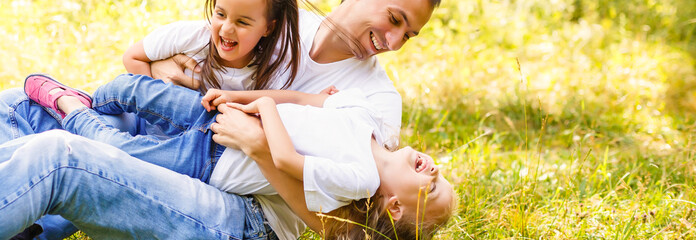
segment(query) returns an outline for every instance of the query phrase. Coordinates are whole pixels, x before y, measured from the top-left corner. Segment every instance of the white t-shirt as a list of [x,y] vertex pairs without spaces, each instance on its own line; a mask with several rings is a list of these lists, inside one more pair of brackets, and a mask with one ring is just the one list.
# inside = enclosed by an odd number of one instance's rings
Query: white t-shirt
[[[177,54],[184,54],[194,59],[199,63],[206,58],[209,52],[209,44],[211,36],[209,25],[207,21],[180,21],[159,27],[149,34],[143,40],[143,45],[146,55],[150,60],[155,61],[165,59],[173,56]],[[224,67],[224,71],[218,70],[214,71],[221,83],[221,89],[226,90],[240,90],[251,89],[253,85],[252,75],[257,68],[248,66],[240,69]],[[186,69],[184,73],[197,79],[202,79],[196,74],[194,76],[192,71]],[[206,88],[212,88],[209,84],[205,82]]]
[[[327,212],[348,204],[353,200],[371,197],[380,185],[379,176],[372,152],[371,141],[373,135],[378,143],[384,142],[384,136],[376,128],[383,123],[380,114],[373,108],[359,89],[351,89],[341,91],[327,98],[322,108],[292,104],[280,104],[276,107],[297,152],[305,156],[303,172],[303,182],[307,206],[310,211]],[[211,176],[210,184],[225,191],[242,195],[253,194],[277,194],[258,169],[258,165],[238,150],[228,148],[219,160]]]
[[[309,54],[316,34],[321,22],[324,18],[308,11],[300,10],[299,19],[299,27],[301,47],[301,55],[297,78],[288,89],[310,93],[316,93],[333,84],[340,90],[359,88],[366,94],[368,100],[382,116],[383,120],[379,130],[385,138],[383,143],[390,148],[394,148],[398,145],[399,133],[401,125],[402,103],[401,97],[375,56],[363,61],[352,58],[332,63],[324,64],[317,63],[310,58]],[[286,204],[279,204],[279,197],[275,195],[256,195],[262,206],[264,213],[272,228],[281,239],[297,239],[302,233],[304,224],[297,218]],[[253,160],[248,158],[239,159],[240,152],[230,149],[226,149],[219,162],[223,162],[225,158],[235,159],[240,167],[236,168],[237,172],[231,171],[232,176],[240,176],[233,178],[228,178],[225,185],[231,189],[241,189],[245,186],[250,186],[246,190],[250,192],[259,191],[269,194],[275,191],[268,186],[266,179],[251,178],[254,176],[263,176]],[[270,88],[279,90],[285,83],[287,75],[273,82]],[[276,201],[263,200],[274,196]],[[211,176],[211,184],[213,184],[213,176]],[[248,166],[245,171],[243,166]]]
[[[311,59],[309,53],[320,25],[324,18],[306,10],[299,10],[299,32],[301,44],[300,59],[298,75],[292,84],[288,89],[309,93],[317,93],[333,84],[340,90],[355,88],[361,89],[366,95],[369,102],[380,112],[384,119],[384,125],[379,128],[387,138],[384,143],[391,149],[395,149],[398,144],[402,112],[402,99],[383,67],[379,64],[376,55],[362,61],[354,58],[345,59],[337,62],[322,64]],[[272,83],[271,88],[279,89],[286,81],[290,74],[286,73]]]

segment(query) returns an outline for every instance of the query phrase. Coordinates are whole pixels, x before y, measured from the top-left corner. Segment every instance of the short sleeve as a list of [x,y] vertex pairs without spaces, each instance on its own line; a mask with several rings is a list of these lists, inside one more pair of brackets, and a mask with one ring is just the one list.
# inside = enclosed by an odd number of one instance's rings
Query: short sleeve
[[186,54],[191,56],[205,47],[209,42],[211,37],[207,22],[203,21],[179,21],[159,27],[149,34],[143,40],[143,47],[148,58],[153,61],[164,59],[168,58],[177,54]]
[[323,107],[328,108],[360,107],[366,109],[377,123],[375,137],[387,148],[391,150],[396,150],[399,143],[399,136],[401,124],[402,104],[401,96],[395,91],[380,91],[374,92],[369,95],[365,95],[360,89],[354,88],[353,89],[341,90],[337,93],[328,97],[325,101]]
[[329,159],[310,156],[305,156],[303,172],[303,181],[307,206],[310,211],[321,212],[326,213],[348,204],[354,200],[371,197],[376,191],[379,186],[379,176],[375,166],[373,169],[361,167],[364,163],[355,162],[351,163],[337,163]]

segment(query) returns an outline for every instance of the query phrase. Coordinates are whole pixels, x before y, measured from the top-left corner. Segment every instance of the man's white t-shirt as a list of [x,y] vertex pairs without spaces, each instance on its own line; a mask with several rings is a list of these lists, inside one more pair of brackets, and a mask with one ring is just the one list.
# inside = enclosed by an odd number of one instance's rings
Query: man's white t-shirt
[[[397,148],[401,123],[402,105],[401,97],[375,56],[363,61],[352,58],[328,64],[320,64],[312,60],[309,55],[315,36],[321,23],[324,18],[308,11],[300,10],[299,17],[299,27],[301,47],[301,57],[297,77],[289,89],[309,93],[316,93],[333,84],[340,90],[355,88],[361,89],[366,95],[369,103],[382,115],[382,125],[379,130],[385,138],[383,143],[390,148]],[[304,230],[304,224],[281,199],[278,195],[255,195],[262,206],[264,213],[272,228],[281,239],[297,239]],[[250,175],[263,176],[251,158],[246,157],[241,160],[235,155],[244,153],[237,152],[227,149],[221,158],[220,163],[226,158],[236,159],[240,175],[232,175],[238,177],[226,179],[230,187],[236,182],[236,186],[257,186],[246,190],[272,193],[272,189],[263,187],[263,182],[268,182],[265,178],[261,180],[245,177]],[[271,89],[280,89],[285,83],[287,77],[281,77],[272,83]],[[248,166],[245,170],[243,166]]]
[[[322,90],[332,85],[341,90],[355,88],[361,89],[366,95],[368,100],[380,113],[384,117],[384,122],[380,129],[387,138],[384,144],[391,149],[395,149],[398,144],[402,112],[402,99],[383,67],[379,64],[376,55],[364,60],[358,60],[354,58],[350,58],[336,62],[323,64],[313,61],[309,54],[321,22],[325,18],[305,10],[299,10],[299,32],[301,43],[300,59],[298,75],[292,84],[288,89],[309,93],[318,93]],[[270,88],[280,89],[285,82],[289,73],[285,73],[273,83]]]
[[[211,36],[209,25],[207,21],[179,21],[162,26],[154,30],[143,39],[143,45],[146,55],[150,60],[155,61],[165,59],[173,56],[177,54],[184,54],[194,59],[199,63],[203,61],[209,54],[209,44]],[[257,68],[252,66],[248,66],[240,69],[224,67],[224,70],[216,70],[214,71],[221,84],[220,89],[227,90],[244,90],[253,88],[253,81],[251,77]],[[184,73],[197,79],[201,79],[199,75],[195,75],[187,68]],[[213,87],[204,81],[205,87],[210,88]]]
[[[395,148],[398,144],[401,121],[402,102],[401,97],[375,56],[363,61],[352,58],[332,63],[324,64],[317,63],[310,58],[309,54],[317,31],[324,18],[308,11],[300,10],[299,25],[301,48],[301,55],[297,78],[288,89],[310,93],[317,93],[332,84],[339,89],[360,88],[366,95],[367,99],[382,116],[382,125],[378,129],[384,137],[383,144],[390,148]],[[206,47],[210,38],[210,31],[206,21],[174,23],[157,29],[142,41],[147,55],[153,61],[170,57],[176,54],[183,53],[199,61],[205,58],[207,51]],[[278,195],[255,195],[262,206],[264,213],[272,228],[281,239],[295,239],[301,235],[305,227],[304,223],[298,218]],[[252,186],[245,191],[269,194],[274,192],[271,188],[265,187],[266,179],[244,177],[252,175],[263,176],[254,161],[246,156],[242,159],[237,155],[242,153],[228,148],[221,157],[220,162],[227,158],[231,159],[239,165],[238,171],[245,174],[226,179],[228,186],[245,186]],[[248,67],[243,69],[227,69],[234,80],[225,80],[222,86],[222,90],[238,90],[249,89],[252,84],[250,77],[254,70]],[[280,89],[285,83],[287,77],[280,77],[270,85],[272,89]],[[185,74],[193,76],[187,69]]]

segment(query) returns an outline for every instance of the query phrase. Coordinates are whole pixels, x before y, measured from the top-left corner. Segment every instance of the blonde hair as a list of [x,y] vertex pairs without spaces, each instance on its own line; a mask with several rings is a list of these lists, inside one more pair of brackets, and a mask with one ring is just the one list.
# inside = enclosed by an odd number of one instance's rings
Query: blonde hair
[[371,197],[353,201],[352,203],[332,211],[326,215],[320,214],[327,223],[323,232],[319,233],[325,239],[337,239],[341,240],[364,239],[380,240],[383,239],[421,239],[428,240],[432,238],[436,232],[444,226],[455,212],[456,204],[456,196],[453,196],[452,203],[448,207],[446,214],[422,221],[419,221],[418,214],[404,214],[401,219],[394,221],[384,202],[384,197],[380,194],[376,194]]

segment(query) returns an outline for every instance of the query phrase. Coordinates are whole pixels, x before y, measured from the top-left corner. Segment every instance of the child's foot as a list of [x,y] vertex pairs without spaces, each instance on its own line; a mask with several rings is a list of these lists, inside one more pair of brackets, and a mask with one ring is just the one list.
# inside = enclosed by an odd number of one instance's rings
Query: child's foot
[[[66,86],[46,75],[38,74],[32,74],[25,79],[24,90],[28,97],[43,106],[52,109],[58,113],[64,118],[66,115],[65,111],[69,112],[79,107],[86,106],[91,108],[92,98],[85,92]],[[61,100],[60,104],[63,108],[59,108],[59,99]],[[64,96],[67,98],[60,98]]]

